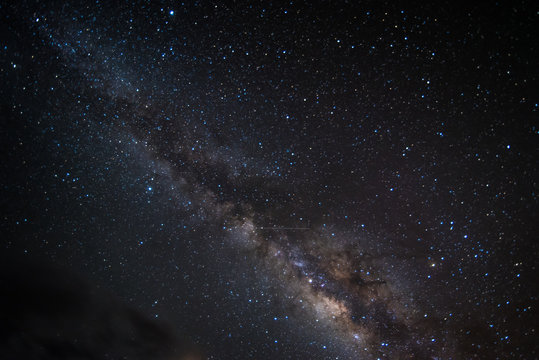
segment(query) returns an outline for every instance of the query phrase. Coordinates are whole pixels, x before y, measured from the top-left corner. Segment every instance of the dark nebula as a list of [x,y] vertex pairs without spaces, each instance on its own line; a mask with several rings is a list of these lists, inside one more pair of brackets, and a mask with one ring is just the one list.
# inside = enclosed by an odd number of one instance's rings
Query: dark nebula
[[249,3],[98,1],[11,2],[0,5],[0,80],[2,221],[0,229],[3,260],[0,358],[42,359],[537,359],[537,202],[539,124],[537,6],[524,2],[458,5],[448,2],[395,4],[391,2]]

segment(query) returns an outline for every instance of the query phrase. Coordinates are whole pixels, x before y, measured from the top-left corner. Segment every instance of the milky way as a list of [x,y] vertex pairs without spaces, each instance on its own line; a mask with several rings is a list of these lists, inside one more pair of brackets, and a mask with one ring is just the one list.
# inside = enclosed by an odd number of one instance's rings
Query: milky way
[[397,7],[391,4],[261,5],[237,4],[233,7],[200,2],[104,4],[99,1],[73,4],[28,2],[2,7],[2,136],[3,234],[3,251],[51,261],[79,273],[135,309],[187,336],[211,359],[389,359],[534,358],[536,286],[533,282],[537,251],[536,237],[537,71],[532,62],[539,57],[531,30],[538,14],[525,6],[454,9],[449,5]]

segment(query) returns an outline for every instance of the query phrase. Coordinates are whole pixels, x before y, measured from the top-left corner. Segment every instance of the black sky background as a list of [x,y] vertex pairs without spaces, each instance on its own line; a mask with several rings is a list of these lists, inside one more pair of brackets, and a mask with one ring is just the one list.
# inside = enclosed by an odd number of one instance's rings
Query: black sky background
[[470,4],[462,7],[451,4],[352,2],[236,4],[230,6],[206,2],[18,2],[1,6],[1,116],[2,252],[49,261],[79,274],[146,316],[166,322],[204,348],[210,358],[360,359],[365,358],[536,358],[537,161],[537,6],[527,2]]

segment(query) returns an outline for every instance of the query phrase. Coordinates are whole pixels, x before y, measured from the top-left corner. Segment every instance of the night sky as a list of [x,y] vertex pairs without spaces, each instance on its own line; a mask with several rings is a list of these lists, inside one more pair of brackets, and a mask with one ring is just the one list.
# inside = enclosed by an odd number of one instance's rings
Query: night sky
[[[200,359],[537,359],[537,270],[539,219],[537,196],[539,127],[538,6],[529,2],[418,3],[336,1],[307,5],[297,2],[243,2],[231,5],[201,1],[98,1],[23,1],[0,5],[0,40],[1,254],[17,260],[3,270],[0,352],[24,359],[184,359],[185,348],[195,348]],[[101,332],[96,318],[106,320],[123,345],[117,346],[87,334]],[[164,343],[149,349],[134,348],[159,341]],[[147,329],[133,335],[129,326]]]

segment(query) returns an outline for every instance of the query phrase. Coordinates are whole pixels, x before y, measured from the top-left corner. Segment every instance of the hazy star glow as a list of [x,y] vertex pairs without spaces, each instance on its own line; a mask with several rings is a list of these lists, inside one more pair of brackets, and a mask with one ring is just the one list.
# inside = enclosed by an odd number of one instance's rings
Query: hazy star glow
[[[44,259],[80,273],[153,321],[162,321],[174,332],[184,334],[211,359],[399,359],[536,358],[535,332],[537,199],[537,73],[533,60],[539,58],[531,25],[537,21],[536,10],[524,4],[457,7],[445,4],[398,7],[389,1],[373,4],[237,4],[232,7],[201,2],[82,2],[78,4],[28,3],[2,6],[1,72],[3,175],[2,249],[8,254]],[[126,323],[139,324],[137,318],[125,314]]]

